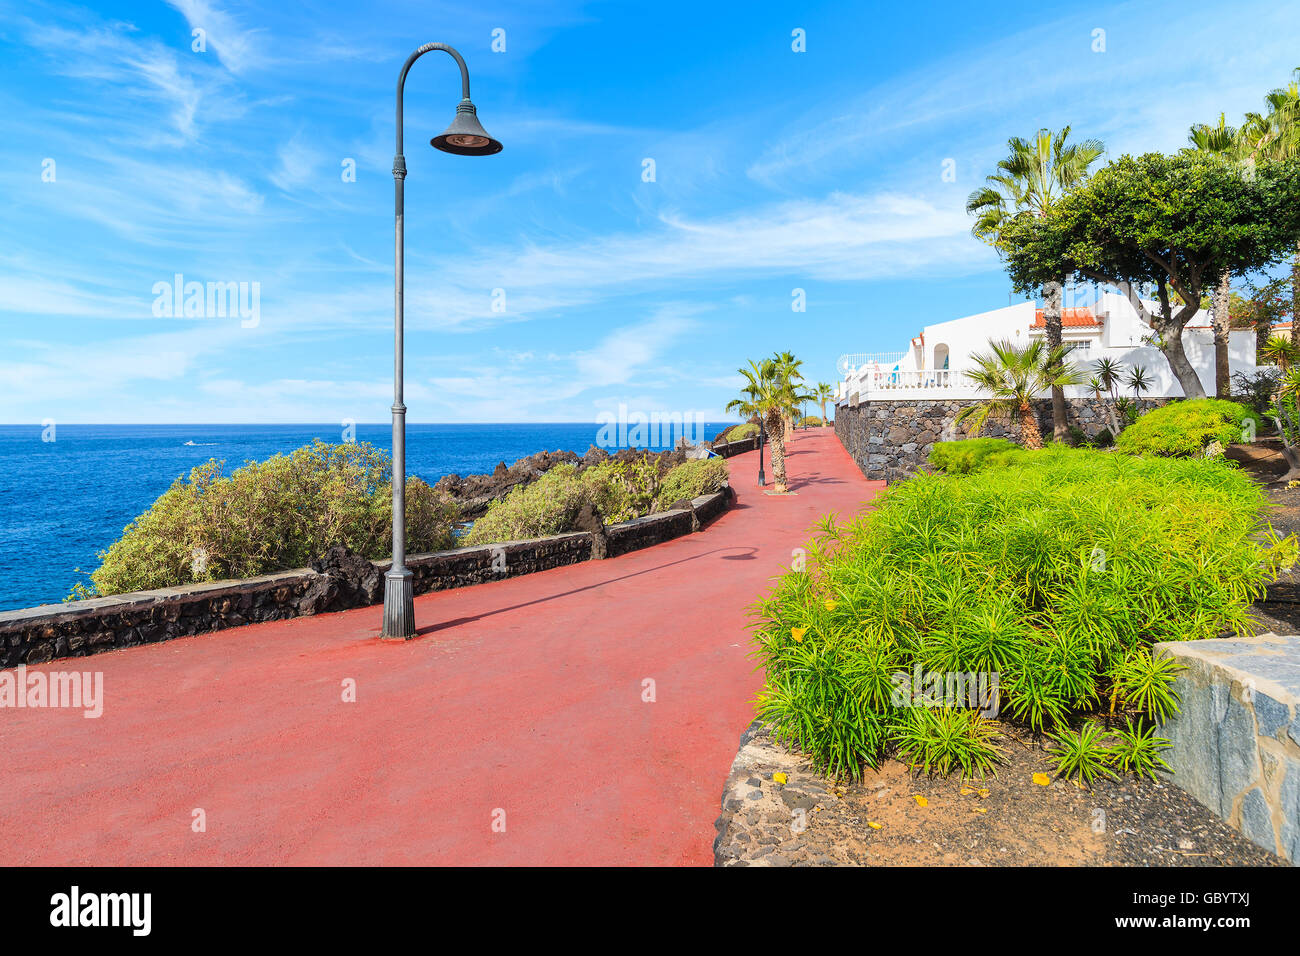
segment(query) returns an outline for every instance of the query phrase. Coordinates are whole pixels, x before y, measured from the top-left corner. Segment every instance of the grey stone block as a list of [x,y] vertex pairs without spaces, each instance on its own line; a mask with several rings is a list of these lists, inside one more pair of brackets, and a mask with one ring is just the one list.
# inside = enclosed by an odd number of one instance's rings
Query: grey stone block
[[1254,704],[1255,713],[1258,723],[1258,731],[1261,736],[1270,737],[1276,736],[1279,730],[1287,725],[1290,720],[1289,708],[1284,704],[1263,693],[1256,693]]
[[1248,792],[1242,802],[1241,813],[1241,833],[1257,845],[1276,853],[1277,847],[1268,804],[1261,789],[1256,786]]
[[1232,804],[1236,797],[1258,781],[1260,770],[1255,721],[1249,709],[1235,699],[1230,699],[1225,720],[1219,725],[1218,742],[1222,799],[1221,815],[1227,817],[1232,811]]
[[1300,865],[1300,759],[1293,746],[1300,743],[1300,682],[1300,638],[1266,634],[1255,637],[1157,644],[1155,654],[1176,659],[1184,668],[1174,685],[1182,700],[1180,712],[1161,728],[1172,745],[1167,757],[1173,783],[1186,790],[1259,845]]

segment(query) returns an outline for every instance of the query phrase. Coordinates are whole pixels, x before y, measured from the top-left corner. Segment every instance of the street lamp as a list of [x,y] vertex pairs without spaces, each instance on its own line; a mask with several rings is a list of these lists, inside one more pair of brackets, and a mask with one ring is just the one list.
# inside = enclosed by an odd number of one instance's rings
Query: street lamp
[[760,429],[758,439],[758,448],[760,456],[759,460],[758,481],[760,487],[765,486],[764,458],[765,424],[761,417],[759,425]]
[[406,168],[403,152],[403,94],[406,77],[413,63],[425,53],[436,50],[446,52],[456,61],[461,73],[462,97],[451,124],[445,132],[429,141],[434,148],[460,155],[490,155],[501,151],[503,145],[483,131],[471,101],[468,71],[462,56],[452,47],[442,43],[428,43],[421,46],[406,60],[398,79],[396,97],[396,153],[392,170],[395,183],[395,331],[394,400],[392,407],[393,455],[392,486],[392,566],[385,576],[382,638],[407,639],[415,636],[412,574],[405,564],[405,448],[404,361],[404,227],[404,183]]

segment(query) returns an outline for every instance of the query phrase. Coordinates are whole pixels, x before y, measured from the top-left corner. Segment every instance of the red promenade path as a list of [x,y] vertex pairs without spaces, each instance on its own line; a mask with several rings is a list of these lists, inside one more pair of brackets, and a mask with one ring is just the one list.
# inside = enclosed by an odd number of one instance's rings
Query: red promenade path
[[[822,513],[857,511],[882,485],[866,481],[830,431],[797,433],[790,458],[793,498],[768,497],[755,488],[756,454],[730,460],[738,505],[702,532],[625,556],[416,598],[421,637],[403,644],[379,641],[379,607],[265,624],[45,665],[40,670],[98,670],[104,673],[105,708],[99,720],[61,710],[1,710],[0,864],[709,864],[721,789],[762,679],[748,657],[747,605],[761,592]],[[340,700],[345,678],[357,680],[356,703]],[[655,680],[657,703],[641,701],[643,678]],[[206,812],[206,833],[191,831],[194,809]],[[505,810],[506,833],[491,832],[495,809]]]

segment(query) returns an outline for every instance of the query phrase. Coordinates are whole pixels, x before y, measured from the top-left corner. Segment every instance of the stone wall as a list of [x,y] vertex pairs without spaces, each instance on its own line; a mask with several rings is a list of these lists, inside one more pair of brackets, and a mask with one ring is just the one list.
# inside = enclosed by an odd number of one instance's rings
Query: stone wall
[[[868,478],[894,481],[905,477],[926,461],[934,442],[970,437],[968,424],[954,428],[952,423],[960,410],[979,403],[974,399],[959,400],[905,400],[865,401],[855,405],[837,405],[834,425],[837,436]],[[1091,438],[1110,428],[1107,408],[1111,403],[1106,399],[1066,399],[1067,422]],[[983,436],[1018,438],[1019,429],[1004,420],[990,419],[981,432]],[[1034,403],[1039,427],[1045,437],[1052,434],[1051,400],[1045,397]],[[1144,413],[1171,400],[1163,397],[1138,401],[1139,412]]]
[[[382,601],[383,576],[392,561],[369,561],[336,548],[313,568],[296,569],[237,581],[211,582],[0,612],[0,667],[41,664],[57,658],[76,657],[249,624],[371,605]],[[726,511],[735,494],[726,486],[721,491],[695,499],[685,506],[606,527],[530,540],[461,548],[407,557],[416,594],[476,584],[625,553],[691,533]]]
[[1282,637],[1271,633],[1255,637],[1155,644],[1155,656],[1173,658],[1185,668],[1173,685],[1181,700],[1179,713],[1159,730],[1172,744],[1165,758],[1172,770],[1172,782],[1187,791],[1257,845],[1300,865],[1300,637]]
[[713,451],[720,457],[727,458],[743,453],[757,450],[757,436],[747,438],[729,442],[718,443],[711,446]]

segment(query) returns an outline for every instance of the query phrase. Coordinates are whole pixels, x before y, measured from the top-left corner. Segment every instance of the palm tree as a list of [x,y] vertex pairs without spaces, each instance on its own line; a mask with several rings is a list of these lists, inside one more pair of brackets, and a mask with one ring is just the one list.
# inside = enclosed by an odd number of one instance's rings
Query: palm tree
[[1110,401],[1107,407],[1107,414],[1113,436],[1118,437],[1121,427],[1116,410],[1119,398],[1118,393],[1121,381],[1121,366],[1113,360],[1106,358],[1096,360],[1094,380],[1110,395]]
[[[1273,90],[1265,98],[1267,114],[1248,113],[1239,134],[1243,141],[1242,148],[1245,158],[1252,162],[1257,161],[1289,162],[1300,158],[1300,66],[1293,73],[1293,78],[1287,86]],[[1300,241],[1292,266],[1292,316],[1300,315]]]
[[1273,334],[1268,337],[1259,357],[1269,364],[1278,366],[1283,372],[1287,371],[1296,359],[1297,355],[1297,345],[1291,338],[1277,334]]
[[[1005,227],[1020,215],[1042,216],[1065,194],[1086,180],[1090,166],[1105,152],[1101,141],[1094,139],[1066,145],[1070,129],[1069,125],[1056,134],[1041,128],[1031,142],[1016,136],[1008,140],[1009,156],[997,164],[998,172],[986,178],[986,185],[971,192],[965,209],[977,218],[971,232],[1001,252]],[[1044,287],[1044,320],[1049,355],[1062,348],[1062,291],[1067,277],[1063,274],[1059,280]],[[1065,440],[1068,432],[1063,389],[1052,387],[1053,429],[1055,440]]]
[[[1231,273],[1224,271],[1210,297],[1215,355],[1215,395],[1221,398],[1229,397],[1231,391],[1229,357]],[[1227,125],[1225,115],[1221,113],[1216,127],[1198,123],[1190,128],[1189,139],[1192,151],[1212,155],[1234,163],[1240,163],[1247,158],[1249,137],[1236,128]]]
[[[774,353],[773,360],[777,366],[778,372],[790,385],[794,390],[803,380],[799,369],[803,363],[790,352],[786,351],[779,353]],[[793,437],[793,424],[796,411],[795,405],[801,400],[796,397],[792,397],[790,406],[783,420],[784,434],[787,441]]]
[[978,434],[989,417],[996,414],[1019,418],[1022,441],[1025,447],[1034,449],[1044,447],[1033,407],[1033,400],[1040,393],[1048,389],[1076,384],[1080,380],[1076,368],[1064,361],[1065,351],[1063,347],[1049,348],[1043,341],[1034,341],[1021,348],[1006,340],[989,343],[991,352],[973,355],[974,370],[965,372],[979,390],[989,392],[991,397],[982,403],[963,409],[956,417],[956,424],[968,418],[973,419],[972,434]]
[[765,359],[761,363],[749,362],[749,367],[737,370],[745,379],[741,397],[727,403],[726,412],[737,411],[744,417],[757,416],[766,431],[771,450],[771,459],[775,490],[779,495],[788,492],[785,464],[785,423],[798,399],[798,392],[794,389],[787,370],[782,368],[775,359]]
[[1133,391],[1135,400],[1140,399],[1142,393],[1151,389],[1151,384],[1149,379],[1148,379],[1144,368],[1140,366],[1136,366],[1130,370],[1124,383]]
[[832,385],[823,382],[817,384],[813,393],[820,406],[822,421],[822,427],[828,427],[829,423],[826,416],[826,403],[834,397],[835,390]]

